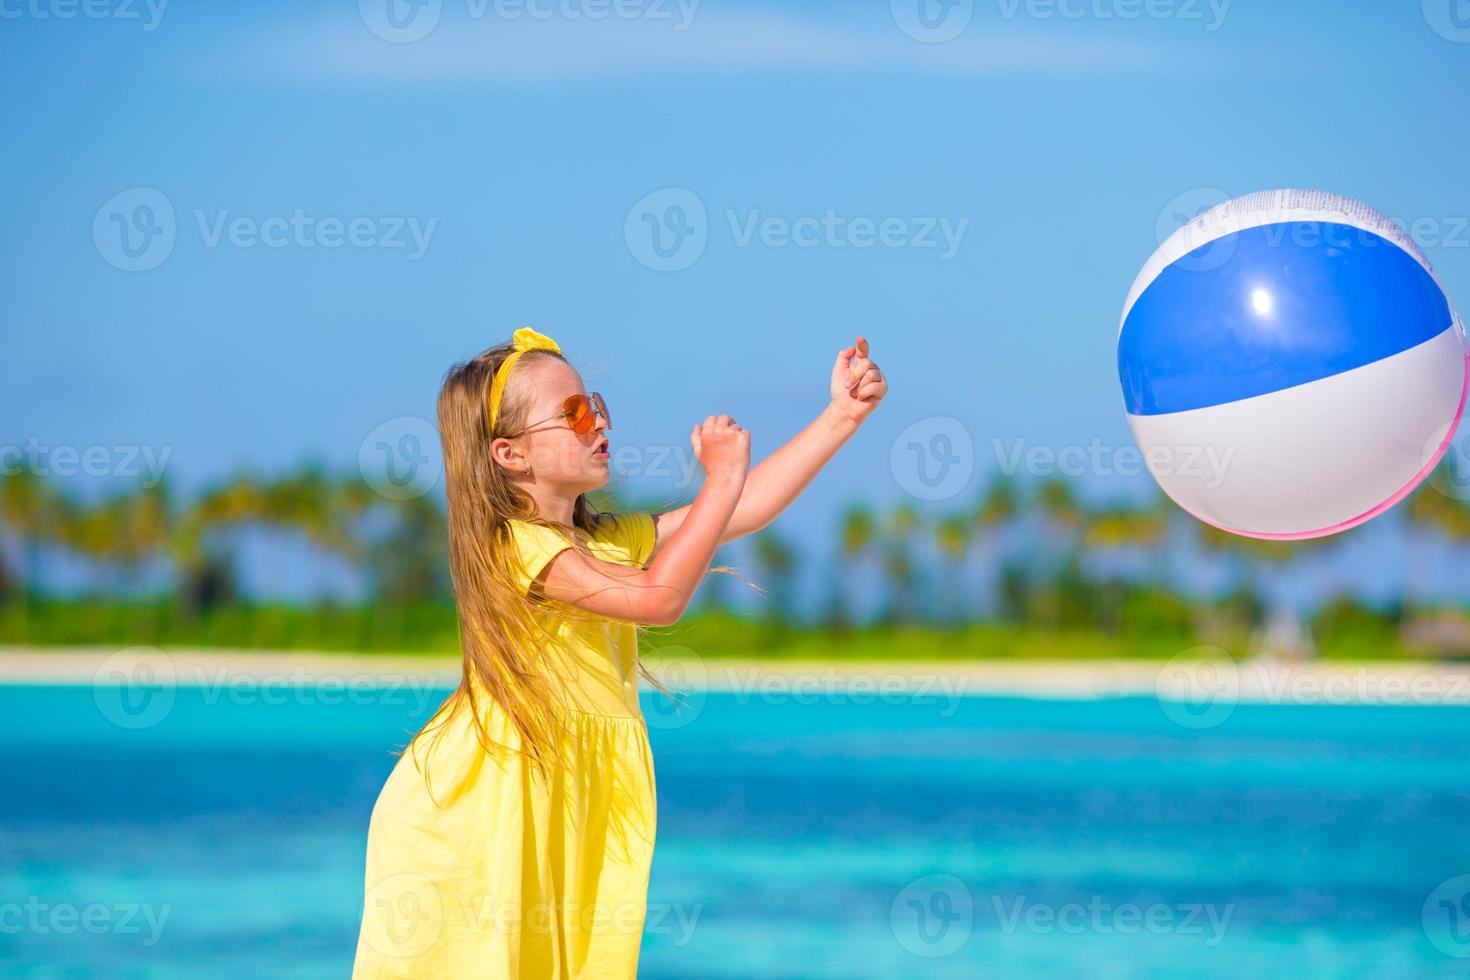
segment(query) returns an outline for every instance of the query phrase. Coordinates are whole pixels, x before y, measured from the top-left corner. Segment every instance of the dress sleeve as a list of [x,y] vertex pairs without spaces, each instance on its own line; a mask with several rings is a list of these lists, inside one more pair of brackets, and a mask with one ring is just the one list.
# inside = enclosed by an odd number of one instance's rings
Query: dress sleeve
[[512,518],[508,523],[510,537],[519,558],[517,584],[521,594],[528,594],[532,584],[552,559],[562,551],[573,546],[561,534],[551,528]]
[[655,544],[657,532],[652,513],[629,511],[601,515],[597,535],[598,539],[611,542],[624,549],[635,564],[641,567],[647,563]]

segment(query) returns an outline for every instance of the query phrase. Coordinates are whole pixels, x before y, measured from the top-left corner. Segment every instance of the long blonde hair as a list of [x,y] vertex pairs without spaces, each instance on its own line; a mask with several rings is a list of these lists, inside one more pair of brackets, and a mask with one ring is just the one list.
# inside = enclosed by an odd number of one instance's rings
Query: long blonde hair
[[[605,622],[604,618],[547,597],[536,603],[518,588],[518,561],[508,522],[514,518],[553,529],[581,554],[596,557],[577,532],[590,534],[600,518],[582,494],[575,500],[571,527],[547,520],[536,512],[534,501],[510,482],[504,469],[492,459],[491,446],[498,433],[517,432],[525,426],[535,398],[527,363],[550,357],[566,360],[554,351],[538,350],[524,354],[512,369],[502,399],[495,432],[488,431],[487,400],[496,369],[514,350],[505,342],[449,369],[438,396],[437,417],[444,457],[449,529],[449,557],[458,614],[464,673],[458,687],[404,749],[408,753],[430,731],[442,728],[458,710],[470,710],[480,744],[489,752],[508,750],[526,756],[534,771],[544,776],[562,763],[561,689],[547,670],[557,658],[548,656],[548,646],[557,642],[547,619]],[[501,708],[519,734],[522,749],[495,742],[485,728],[480,699],[486,693]],[[638,672],[665,695],[672,696],[639,659]],[[648,628],[633,622],[640,637]]]

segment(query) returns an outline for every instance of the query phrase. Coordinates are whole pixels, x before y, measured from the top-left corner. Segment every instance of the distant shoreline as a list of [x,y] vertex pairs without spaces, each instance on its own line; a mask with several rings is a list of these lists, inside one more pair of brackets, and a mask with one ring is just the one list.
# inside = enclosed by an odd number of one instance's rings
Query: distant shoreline
[[[1193,697],[1192,691],[1218,689],[1232,701],[1249,703],[1470,704],[1470,664],[1427,661],[1324,660],[1300,662],[1113,659],[1103,660],[851,660],[836,662],[791,659],[648,657],[644,661],[665,686],[675,691],[735,692],[754,698],[793,698],[840,694],[853,700],[934,696],[1006,696],[1064,700],[1127,697]],[[453,687],[461,677],[458,658],[438,655],[397,655],[176,648],[164,654],[153,648],[0,648],[0,685],[103,685],[130,682],[181,686],[252,682],[341,685],[363,687],[408,682],[421,687]]]

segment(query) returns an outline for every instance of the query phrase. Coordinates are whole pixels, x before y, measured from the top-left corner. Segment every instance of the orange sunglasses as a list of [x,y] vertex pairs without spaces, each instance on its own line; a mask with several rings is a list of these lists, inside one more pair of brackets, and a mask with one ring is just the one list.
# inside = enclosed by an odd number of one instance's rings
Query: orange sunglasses
[[595,417],[599,414],[608,422],[607,428],[611,431],[612,423],[605,401],[599,391],[588,394],[577,393],[568,397],[561,412],[547,418],[526,426],[516,432],[508,434],[507,438],[516,436],[536,426],[555,419],[567,419],[570,428],[578,435],[585,435],[595,427]]

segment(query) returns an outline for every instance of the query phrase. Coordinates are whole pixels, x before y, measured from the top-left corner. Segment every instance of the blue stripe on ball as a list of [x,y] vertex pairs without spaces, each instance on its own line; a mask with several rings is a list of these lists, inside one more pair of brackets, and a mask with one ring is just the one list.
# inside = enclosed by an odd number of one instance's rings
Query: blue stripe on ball
[[1156,415],[1220,405],[1329,377],[1405,351],[1437,336],[1451,325],[1453,316],[1446,297],[1426,268],[1392,241],[1355,226],[1324,222],[1288,222],[1246,229],[1207,243],[1165,268],[1129,310],[1119,341],[1118,366],[1128,413]]

